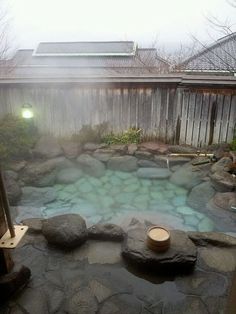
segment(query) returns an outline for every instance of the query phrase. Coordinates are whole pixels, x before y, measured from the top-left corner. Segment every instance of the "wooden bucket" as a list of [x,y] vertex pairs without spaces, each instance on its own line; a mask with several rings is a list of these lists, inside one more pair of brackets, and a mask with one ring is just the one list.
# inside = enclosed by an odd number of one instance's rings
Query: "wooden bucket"
[[170,232],[166,229],[162,227],[158,226],[153,226],[147,230],[147,247],[152,250],[156,252],[163,252],[167,250],[170,246]]

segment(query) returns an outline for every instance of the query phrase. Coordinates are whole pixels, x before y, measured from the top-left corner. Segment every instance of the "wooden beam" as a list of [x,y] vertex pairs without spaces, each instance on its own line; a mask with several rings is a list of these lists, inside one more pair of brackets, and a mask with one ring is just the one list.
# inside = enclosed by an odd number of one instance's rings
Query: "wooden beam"
[[[9,273],[12,269],[14,264],[12,258],[11,259],[10,249],[0,249],[0,275],[3,275]],[[3,196],[4,186],[0,180],[0,238],[5,234],[8,229],[6,217],[4,207]]]

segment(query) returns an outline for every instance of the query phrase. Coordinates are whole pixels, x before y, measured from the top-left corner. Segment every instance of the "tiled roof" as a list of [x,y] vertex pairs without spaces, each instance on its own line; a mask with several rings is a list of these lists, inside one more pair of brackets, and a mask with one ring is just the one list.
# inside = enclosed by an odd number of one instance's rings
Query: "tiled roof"
[[181,68],[185,71],[197,71],[202,72],[200,71],[211,72],[236,72],[236,33],[233,33],[220,39],[208,47],[204,47],[204,49],[181,64]]
[[44,56],[35,55],[33,50],[18,50],[11,62],[14,66],[12,75],[27,76],[31,75],[35,77],[38,76],[42,77],[54,76],[61,76],[65,75],[66,77],[73,76],[73,77],[83,75],[103,75],[112,74],[116,76],[121,76],[128,73],[132,74],[163,73],[168,72],[169,64],[164,60],[157,56],[157,52],[156,49],[148,48],[136,48],[134,55],[89,55],[78,55],[74,56],[68,55],[59,56],[51,55]]
[[34,53],[35,56],[40,56],[44,55],[46,56],[51,55],[55,56],[70,55],[85,55],[89,56],[94,55],[131,55],[135,53],[135,43],[132,41],[111,41],[103,42],[52,42],[40,43]]

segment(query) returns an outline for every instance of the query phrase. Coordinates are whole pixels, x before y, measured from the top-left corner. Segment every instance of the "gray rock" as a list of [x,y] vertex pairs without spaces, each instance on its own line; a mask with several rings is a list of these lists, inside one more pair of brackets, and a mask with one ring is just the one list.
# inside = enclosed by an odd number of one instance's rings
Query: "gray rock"
[[29,227],[28,232],[33,233],[41,233],[42,231],[42,219],[38,218],[30,218],[22,220],[22,224],[27,226]]
[[236,238],[225,234],[224,233],[212,232],[187,232],[188,236],[196,245],[201,246],[207,246],[226,247],[236,247]]
[[199,168],[193,167],[191,163],[187,163],[178,169],[171,175],[170,180],[173,184],[184,187],[187,189],[190,189],[202,182],[203,178],[207,175],[207,173],[204,168],[203,166],[203,168],[197,167]]
[[107,162],[115,153],[115,150],[113,150],[108,148],[106,149],[100,149],[96,150],[93,154],[93,157],[103,162]]
[[131,144],[129,144],[128,147],[128,154],[130,155],[134,155],[135,151],[138,149],[137,144],[133,143]]
[[98,224],[91,226],[88,230],[88,235],[90,239],[100,240],[115,241],[122,241],[124,238],[124,232],[121,227],[117,226],[118,225],[107,223],[109,224]]
[[191,240],[190,240],[185,232],[177,230],[171,230],[171,244],[169,249],[165,252],[160,253],[156,253],[152,251],[147,247],[146,242],[146,228],[136,228],[138,229],[129,230],[128,232],[122,248],[122,254],[125,259],[130,262],[138,266],[143,267],[147,269],[155,269],[155,271],[168,271],[175,272],[179,270],[186,270],[194,266],[197,258],[197,251],[195,246]]
[[43,314],[41,313],[49,314],[47,304],[47,299],[45,294],[42,290],[38,289],[28,288],[24,290],[24,292],[20,298],[17,302],[18,305],[19,303],[20,308],[23,309],[23,313],[32,313],[32,308],[34,313],[35,314]]
[[201,248],[199,251],[199,259],[201,263],[201,266],[207,269],[213,270],[215,272],[222,272],[224,273],[231,272],[235,271],[236,263],[235,252],[226,248],[214,247],[208,247],[206,248]]
[[32,185],[39,187],[44,187],[53,186],[55,184],[56,178],[56,170],[53,170],[52,172],[40,177],[37,178],[39,179],[35,179],[37,180],[31,183],[33,183]]
[[97,313],[98,307],[97,301],[89,288],[82,288],[73,295],[67,302],[66,309],[66,313],[71,314],[93,314]]
[[152,153],[159,154],[164,154],[168,152],[168,145],[160,142],[144,142],[139,145],[139,149],[142,150],[148,151]]
[[21,180],[27,185],[32,185],[41,187],[54,185],[56,176],[56,170],[59,169],[63,168],[67,166],[68,167],[70,163],[71,162],[64,157],[58,157],[56,158],[50,159],[46,161],[41,162],[39,161],[28,163],[24,169],[21,175]]
[[165,314],[194,314],[208,314],[210,313],[207,308],[205,304],[201,299],[200,297],[192,296],[188,296],[180,300],[176,301],[178,302],[173,302],[165,304]]
[[93,143],[85,143],[83,147],[83,150],[86,151],[95,151],[99,149],[102,149],[107,147],[107,144],[101,143],[103,144]]
[[56,176],[56,182],[60,184],[68,184],[76,182],[83,174],[83,173],[80,169],[74,168],[67,168],[59,171]]
[[191,154],[193,153],[197,153],[198,149],[194,147],[185,145],[186,146],[178,145],[169,145],[168,148],[169,152],[174,153],[186,154],[187,153]]
[[4,174],[4,179],[14,180],[17,181],[18,177],[18,173],[12,170],[6,170],[5,172],[4,170],[3,176]]
[[214,196],[216,192],[214,188],[212,186],[210,182],[204,182],[197,185],[191,190],[191,191],[187,199],[187,203],[190,207],[198,209],[205,208],[209,200]]
[[71,249],[81,245],[87,240],[87,233],[86,224],[84,220],[80,215],[74,214],[66,214],[64,215],[56,216],[43,221],[42,232],[45,237],[49,243],[63,249]]
[[217,171],[210,176],[213,187],[219,192],[229,192],[233,191],[236,187],[236,178],[231,175],[230,173],[223,171]]
[[227,290],[228,283],[226,278],[220,274],[214,273],[208,273],[204,271],[202,271],[196,270],[191,276],[179,277],[175,281],[177,286],[179,290],[185,294],[190,295],[209,296],[213,296],[217,297],[226,294]]
[[20,161],[14,161],[9,163],[9,169],[13,170],[14,172],[18,172],[22,170],[26,166],[27,162],[24,160]]
[[66,142],[61,143],[61,147],[65,156],[70,159],[74,159],[77,158],[78,154],[81,152],[81,148],[79,144],[75,142],[68,141]]
[[127,145],[123,144],[117,144],[113,145],[110,145],[110,149],[115,151],[116,153],[121,154],[126,154],[128,147]]
[[82,154],[77,158],[77,162],[82,170],[86,173],[92,176],[96,177],[100,177],[104,175],[105,173],[105,165],[100,161],[94,158],[87,154]]
[[40,156],[47,158],[53,158],[59,156],[63,154],[63,152],[60,145],[59,145],[57,141],[54,137],[50,136],[46,135],[48,136],[42,136],[38,141],[35,146],[34,151],[34,153]]
[[115,295],[107,299],[102,305],[100,309],[99,314],[121,314],[119,313],[131,314],[144,313],[142,310],[142,305],[141,301],[134,296],[133,295],[121,293],[122,294]]
[[[116,264],[121,263],[121,254],[120,256],[121,249],[121,245],[119,242],[115,242],[107,241],[105,244],[104,241],[97,241],[93,240],[95,241],[90,241],[88,246],[87,248],[87,252],[86,256],[88,260],[89,264]],[[85,256],[83,253],[83,260]]]
[[227,192],[223,193],[217,192],[219,193],[216,193],[212,200],[213,202],[216,206],[226,210],[231,210],[231,206],[232,206],[236,207],[236,192]]
[[137,171],[137,177],[141,178],[152,179],[165,179],[170,177],[171,173],[168,169],[160,168],[139,168]]
[[159,167],[159,165],[157,165],[154,161],[142,159],[140,161],[139,159],[137,163],[139,167],[143,167],[146,168],[151,167],[149,168]]
[[103,285],[100,281],[96,280],[92,280],[89,282],[89,286],[91,291],[96,298],[99,303],[103,302],[105,300],[113,294],[113,291],[107,287]]
[[116,157],[112,157],[108,162],[107,164],[107,168],[113,170],[117,170],[127,172],[131,172],[136,170],[137,168],[137,158],[136,158],[132,156],[125,155],[125,156]]
[[150,159],[153,159],[153,154],[147,151],[141,150],[137,150],[134,155],[139,159],[148,159],[146,160]]
[[55,200],[57,195],[55,189],[51,187],[47,187],[41,188],[27,186],[22,188],[22,196],[20,201],[20,205],[24,205],[41,206],[45,204],[49,203]]
[[232,159],[229,157],[224,157],[222,158],[212,165],[211,170],[212,172],[221,171],[228,171],[230,170],[230,166],[232,163]]

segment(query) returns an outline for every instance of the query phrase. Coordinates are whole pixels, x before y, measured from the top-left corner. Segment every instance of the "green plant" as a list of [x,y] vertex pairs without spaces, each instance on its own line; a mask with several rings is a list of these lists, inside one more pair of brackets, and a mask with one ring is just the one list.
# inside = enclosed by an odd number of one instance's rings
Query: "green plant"
[[235,137],[230,144],[230,149],[234,151],[236,151],[236,137]]
[[72,140],[78,142],[82,144],[90,142],[95,143],[99,143],[101,142],[104,135],[107,130],[108,126],[108,124],[107,122],[103,122],[103,123],[96,125],[93,127],[89,125],[83,125],[78,134],[73,134],[71,138]]
[[14,116],[9,114],[4,117],[4,118],[0,120],[0,161],[6,161],[12,159],[17,159],[25,156],[29,154],[30,149],[34,146],[35,143],[38,138],[38,133],[36,128],[31,121],[27,121],[19,117]]
[[110,145],[113,144],[126,144],[135,143],[137,144],[141,142],[142,134],[142,129],[132,127],[120,134],[115,134],[112,132],[108,134],[103,137],[103,142]]

